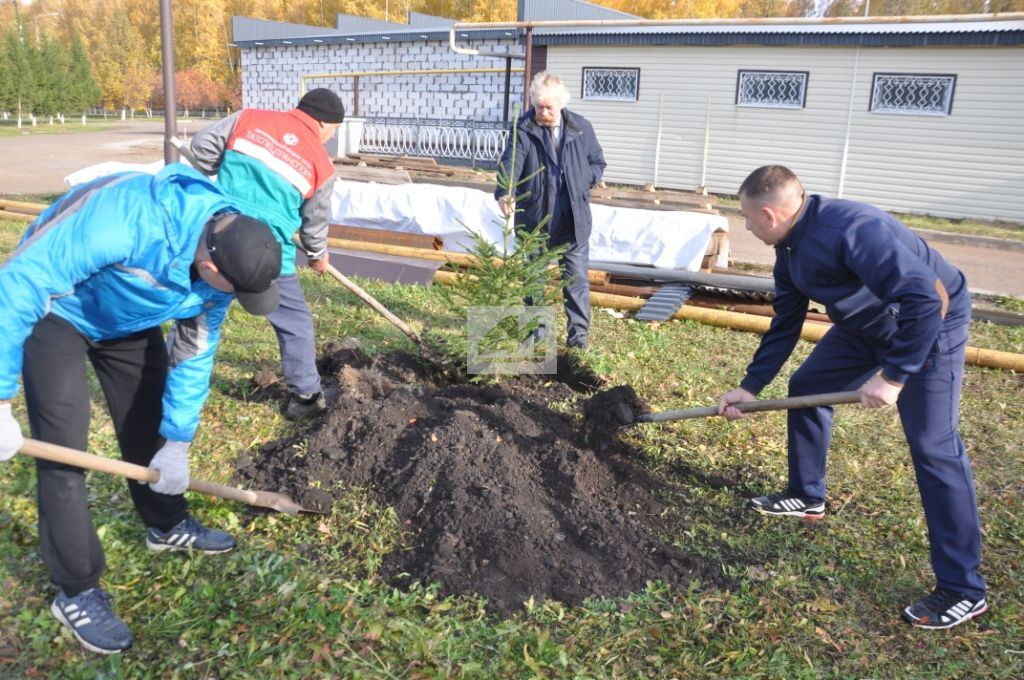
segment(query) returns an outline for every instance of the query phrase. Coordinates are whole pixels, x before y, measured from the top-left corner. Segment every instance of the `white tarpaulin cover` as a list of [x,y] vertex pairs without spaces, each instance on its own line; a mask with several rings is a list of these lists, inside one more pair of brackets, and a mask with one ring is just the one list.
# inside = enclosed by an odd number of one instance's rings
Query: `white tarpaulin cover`
[[[442,237],[445,249],[464,250],[471,244],[469,229],[477,230],[493,243],[500,244],[503,220],[492,194],[473,189],[425,184],[385,185],[338,181],[332,199],[332,221],[347,225],[426,234]],[[658,211],[596,205],[592,206],[593,222],[589,256],[591,260],[693,270],[699,269],[713,230],[728,230],[728,218],[709,214],[674,211]]]
[[[470,229],[482,234],[495,245],[501,241],[503,220],[493,195],[476,189],[425,184],[384,185],[340,180],[336,182],[331,204],[331,221],[340,224],[440,236],[444,241],[445,249],[465,250],[471,247]],[[722,216],[678,211],[658,211],[596,205],[592,206],[593,229],[590,241],[590,260],[645,265],[698,271],[713,230],[728,230],[728,219]],[[73,186],[107,174],[126,171],[158,172],[164,163],[137,164],[106,162],[79,170],[65,178],[67,185]],[[726,266],[728,254],[722,251],[716,266]]]

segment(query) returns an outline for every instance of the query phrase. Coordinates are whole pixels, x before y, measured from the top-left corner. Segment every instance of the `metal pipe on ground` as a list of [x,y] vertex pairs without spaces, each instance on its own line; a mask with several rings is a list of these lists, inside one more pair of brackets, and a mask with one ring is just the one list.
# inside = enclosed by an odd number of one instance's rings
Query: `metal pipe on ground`
[[615,276],[645,281],[667,281],[689,283],[707,286],[767,293],[774,293],[774,280],[770,278],[724,274],[718,274],[674,269],[639,266],[595,261],[589,262],[593,268],[605,271]]

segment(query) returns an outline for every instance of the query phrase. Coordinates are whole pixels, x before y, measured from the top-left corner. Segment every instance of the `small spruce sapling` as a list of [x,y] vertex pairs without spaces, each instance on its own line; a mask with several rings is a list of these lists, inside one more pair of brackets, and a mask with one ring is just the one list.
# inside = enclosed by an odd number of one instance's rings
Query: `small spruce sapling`
[[[545,172],[545,167],[519,179],[515,179],[510,168],[516,168],[518,148],[517,126],[513,125],[510,167],[500,164],[497,173],[497,185],[513,198],[511,209],[501,222],[502,232],[500,244],[495,244],[479,231],[464,224],[472,239],[471,254],[475,255],[475,265],[462,266],[449,263],[460,275],[456,283],[441,288],[439,292],[450,309],[472,313],[472,308],[489,307],[507,307],[523,305],[542,306],[557,304],[562,286],[559,260],[568,246],[550,247],[547,226],[551,216],[547,214],[535,230],[515,229],[516,205],[530,196],[520,188],[539,173]],[[479,352],[513,359],[526,353],[524,342],[540,326],[538,317],[521,318],[517,314],[505,317],[481,338],[473,339]],[[468,366],[469,336],[464,332],[453,336],[435,338],[452,360],[463,366]]]

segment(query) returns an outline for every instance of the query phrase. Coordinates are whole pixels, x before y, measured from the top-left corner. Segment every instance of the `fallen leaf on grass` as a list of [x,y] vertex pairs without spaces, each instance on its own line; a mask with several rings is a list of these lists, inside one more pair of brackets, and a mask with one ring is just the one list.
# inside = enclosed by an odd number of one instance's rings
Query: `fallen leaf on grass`
[[752,580],[761,582],[766,581],[772,578],[772,573],[761,566],[755,565],[751,565],[746,568],[746,577]]

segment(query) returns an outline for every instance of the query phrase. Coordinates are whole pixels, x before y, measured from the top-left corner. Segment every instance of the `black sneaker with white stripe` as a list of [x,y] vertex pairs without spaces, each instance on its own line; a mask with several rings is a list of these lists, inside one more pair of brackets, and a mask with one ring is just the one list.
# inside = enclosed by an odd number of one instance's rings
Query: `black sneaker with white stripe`
[[180,551],[189,549],[209,554],[225,553],[235,548],[235,540],[228,534],[219,530],[207,528],[191,516],[187,517],[166,532],[150,526],[147,531],[146,545],[150,550],[159,551]]
[[791,516],[815,520],[824,518],[825,505],[824,501],[814,501],[792,494],[787,491],[754,498],[750,501],[753,509],[763,514],[782,516]]
[[905,608],[902,612],[903,617],[914,626],[931,630],[947,629],[971,619],[987,611],[987,604],[984,598],[976,600],[953,590],[936,588],[929,596]]
[[109,594],[98,588],[92,588],[69,598],[62,590],[51,604],[51,614],[71,631],[79,642],[86,648],[94,652],[105,654],[113,654],[131,648],[133,641],[132,634],[127,626],[113,611]]

